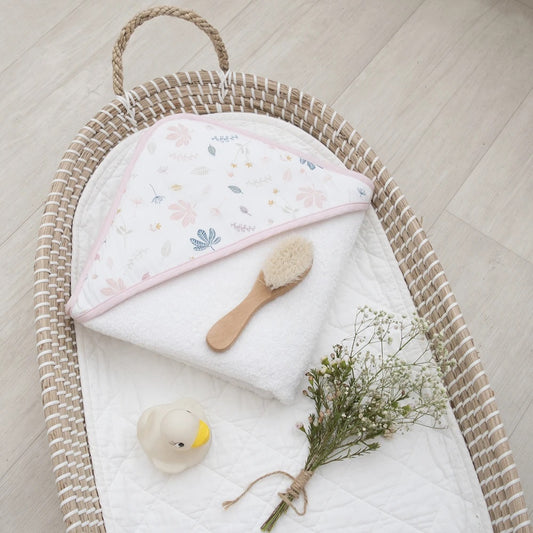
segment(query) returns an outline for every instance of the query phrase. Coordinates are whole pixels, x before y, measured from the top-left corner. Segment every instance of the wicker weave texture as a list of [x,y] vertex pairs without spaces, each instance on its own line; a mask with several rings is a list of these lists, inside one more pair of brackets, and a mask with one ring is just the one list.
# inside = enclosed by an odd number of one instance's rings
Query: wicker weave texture
[[[434,332],[442,334],[457,363],[446,379],[452,406],[470,453],[487,505],[494,531],[532,531],[518,475],[490,385],[458,305],[441,266],[421,226],[395,181],[363,138],[334,110],[313,97],[286,85],[257,76],[228,71],[227,55],[216,30],[182,10],[170,13],[163,7],[139,14],[122,32],[113,56],[115,91],[119,96],[97,114],[80,132],[68,148],[53,180],[40,227],[34,274],[34,294],[38,356],[43,405],[60,504],[68,531],[105,531],[86,433],[76,346],[74,323],[64,312],[71,288],[71,237],[73,216],[83,188],[101,161],[122,139],[167,115],[182,112],[201,114],[224,112],[250,112],[270,115],[291,123],[317,138],[350,169],[359,171],[375,181],[373,203],[420,315],[432,323]],[[156,79],[123,94],[121,54],[132,31],[146,20],[160,14],[169,14],[192,21],[209,34],[216,48],[222,71],[187,72]]]
[[122,29],[114,47],[112,56],[113,76],[113,88],[116,95],[124,95],[123,80],[123,71],[122,56],[126,46],[132,34],[136,28],[155,17],[162,16],[170,16],[182,19],[192,23],[207,34],[211,41],[218,57],[220,68],[226,73],[229,69],[229,61],[227,51],[218,31],[203,18],[193,11],[181,9],[173,6],[157,6],[159,7],[150,8],[140,12],[129,21]]

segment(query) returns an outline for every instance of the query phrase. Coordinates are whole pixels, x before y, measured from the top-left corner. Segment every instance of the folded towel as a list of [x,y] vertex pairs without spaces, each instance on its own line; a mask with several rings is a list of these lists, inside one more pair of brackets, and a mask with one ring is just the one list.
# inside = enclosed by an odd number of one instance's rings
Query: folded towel
[[[112,204],[67,308],[72,316],[94,330],[146,347],[288,403],[293,399],[319,333],[342,266],[353,245],[372,192],[372,184],[364,176],[316,162],[312,157],[294,152],[246,132],[230,128],[213,119],[186,115],[178,115],[161,120],[151,128],[120,143],[102,163],[91,179],[100,181],[91,204]],[[295,230],[314,244],[314,264],[307,278],[293,290],[262,308],[252,319],[230,350],[219,355],[208,348],[204,338],[209,328],[247,295],[266,258],[288,230]]]

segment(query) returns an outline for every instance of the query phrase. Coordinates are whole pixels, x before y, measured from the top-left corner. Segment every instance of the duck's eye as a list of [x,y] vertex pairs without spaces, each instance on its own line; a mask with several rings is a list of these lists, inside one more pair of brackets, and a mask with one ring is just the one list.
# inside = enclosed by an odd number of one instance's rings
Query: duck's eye
[[178,447],[182,448],[183,446],[184,448],[184,443],[180,442],[178,443]]

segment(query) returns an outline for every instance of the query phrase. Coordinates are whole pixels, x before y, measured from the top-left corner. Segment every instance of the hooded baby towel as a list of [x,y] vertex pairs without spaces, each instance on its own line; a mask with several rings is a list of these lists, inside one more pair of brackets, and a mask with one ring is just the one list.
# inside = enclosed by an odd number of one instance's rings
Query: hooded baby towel
[[[318,162],[311,156],[288,149],[249,132],[228,127],[215,119],[182,114],[165,118],[143,132],[134,135],[117,146],[100,165],[92,179],[100,183],[89,203],[94,206],[111,205],[67,308],[73,318],[98,331],[153,349],[286,402],[291,400],[304,373],[343,262],[352,247],[363,215],[371,199],[373,185],[365,176]],[[205,342],[206,331],[248,293],[266,258],[288,230],[308,237],[314,247],[314,264],[307,278],[296,288],[258,311],[231,349],[221,355],[210,350]],[[75,216],[83,216],[80,208]]]

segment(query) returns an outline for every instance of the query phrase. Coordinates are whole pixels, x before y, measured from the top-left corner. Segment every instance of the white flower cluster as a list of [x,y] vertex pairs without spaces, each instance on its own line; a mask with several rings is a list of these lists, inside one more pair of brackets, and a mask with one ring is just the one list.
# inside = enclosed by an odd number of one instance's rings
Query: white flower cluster
[[[358,309],[354,324],[354,335],[334,347],[330,355],[322,359],[320,367],[310,370],[307,374],[309,385],[303,393],[315,402],[315,412],[309,415],[307,427],[300,424],[299,428],[306,434],[310,445],[310,451],[307,468],[363,454],[379,447],[378,436],[391,437],[396,431],[409,429],[414,423],[438,427],[447,404],[447,394],[442,379],[443,373],[450,367],[442,339],[429,340],[425,337],[430,329],[427,323],[417,316],[398,318],[383,311],[363,307]],[[406,361],[402,356],[408,345],[421,348],[418,357],[412,362]]]

